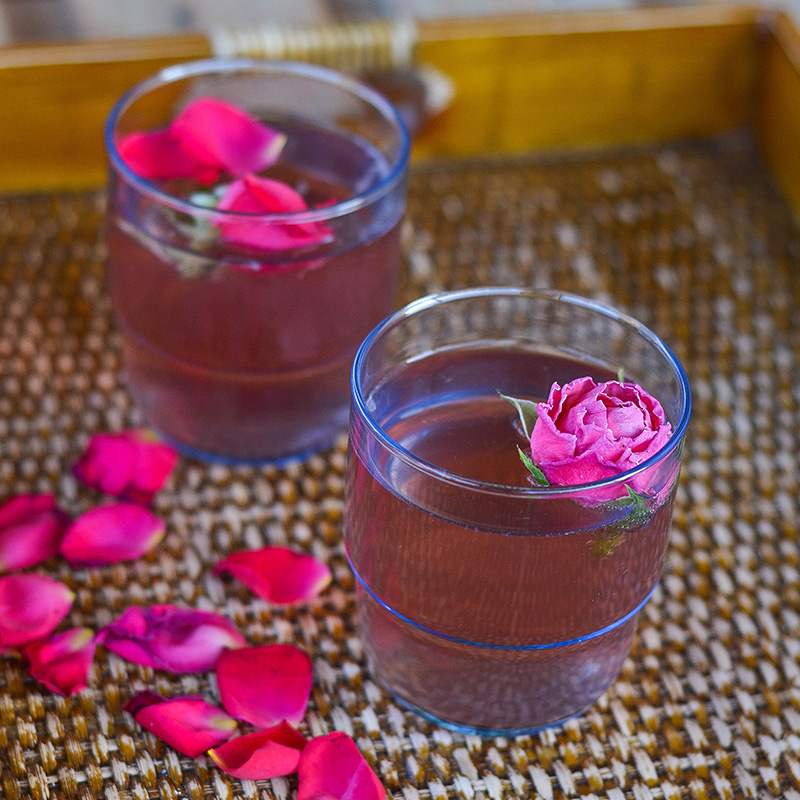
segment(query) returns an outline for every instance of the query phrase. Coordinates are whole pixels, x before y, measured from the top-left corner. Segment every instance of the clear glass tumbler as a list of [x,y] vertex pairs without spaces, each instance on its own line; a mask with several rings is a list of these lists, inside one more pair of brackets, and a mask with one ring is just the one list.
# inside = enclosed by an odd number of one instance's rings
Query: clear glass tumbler
[[[480,288],[425,297],[389,317],[368,336],[354,360],[344,531],[347,554],[355,575],[359,630],[374,674],[402,704],[439,723],[467,732],[519,734],[559,722],[588,708],[615,679],[630,648],[639,612],[652,594],[662,570],[690,405],[690,390],[684,369],[663,342],[643,325],[609,307],[571,295],[501,288]],[[515,409],[497,393],[544,402],[554,381],[562,384],[588,375],[598,382],[617,380],[621,373],[660,401],[673,433],[657,453],[636,467],[601,481],[575,486],[534,486],[516,448],[526,446]]]
[[[277,461],[324,448],[346,428],[349,402],[349,372],[356,349],[370,329],[394,308],[399,264],[399,230],[404,209],[409,138],[397,110],[373,89],[331,70],[304,64],[242,60],[210,60],[169,67],[128,91],[119,101],[108,118],[105,135],[109,164],[108,205],[108,279],[113,306],[123,337],[123,358],[131,394],[149,423],[180,449],[191,454],[237,461]],[[196,186],[186,180],[154,181],[137,176],[120,154],[120,142],[133,133],[166,129],[186,105],[199,98],[213,98],[232,104],[287,136],[280,159],[264,173],[292,185],[301,195],[315,198],[307,210],[251,213],[209,207],[209,197],[220,197],[230,176],[213,186]],[[278,231],[287,244],[266,249],[220,235],[234,226]],[[311,226],[326,233],[315,240],[303,235]]]

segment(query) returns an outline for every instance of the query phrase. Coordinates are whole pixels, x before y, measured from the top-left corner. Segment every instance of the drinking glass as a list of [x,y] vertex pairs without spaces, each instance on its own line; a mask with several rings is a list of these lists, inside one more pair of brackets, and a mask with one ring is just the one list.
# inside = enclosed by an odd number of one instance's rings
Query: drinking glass
[[[480,288],[435,295],[414,302],[382,322],[363,343],[354,361],[344,524],[345,546],[356,580],[356,606],[361,638],[373,673],[403,705],[436,722],[469,733],[520,735],[566,719],[591,706],[617,676],[630,648],[639,613],[652,594],[662,570],[690,405],[690,388],[681,364],[658,336],[637,321],[598,302],[561,293],[508,288]],[[516,449],[527,447],[514,407],[498,394],[546,402],[551,386],[584,377],[635,382],[660,401],[673,432],[661,450],[635,468],[598,482],[574,486],[534,485]]]
[[[108,205],[108,280],[113,307],[122,333],[123,361],[131,394],[149,424],[185,453],[235,461],[279,461],[327,447],[346,427],[349,402],[349,371],[355,351],[367,332],[394,308],[399,262],[399,230],[404,209],[409,138],[398,112],[386,99],[360,82],[328,69],[305,64],[236,59],[194,62],[167,68],[131,89],[115,105],[104,132],[109,164]],[[319,200],[310,210],[279,213],[243,213],[207,207],[208,194],[226,187],[206,187],[200,194],[180,180],[167,184],[147,181],[132,171],[120,155],[119,144],[130,133],[165,129],[187,104],[198,98],[215,98],[234,105],[286,135],[286,147],[268,174]],[[278,227],[289,244],[263,252],[220,236],[226,225]],[[327,232],[324,241],[309,242],[299,235],[312,224]]]

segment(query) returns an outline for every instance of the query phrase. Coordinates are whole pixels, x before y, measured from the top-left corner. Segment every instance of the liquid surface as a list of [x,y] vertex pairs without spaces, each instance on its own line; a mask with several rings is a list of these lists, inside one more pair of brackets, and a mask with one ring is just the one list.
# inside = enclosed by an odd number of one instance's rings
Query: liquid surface
[[[442,720],[471,728],[510,730],[534,728],[573,714],[591,704],[616,675],[628,651],[636,620],[623,621],[645,602],[661,573],[668,533],[672,496],[665,498],[644,523],[629,530],[620,511],[576,498],[490,495],[438,480],[385,453],[365,427],[354,426],[345,522],[347,551],[361,583],[358,595],[360,624],[376,673],[402,700]],[[516,412],[495,391],[536,399],[547,396],[553,375],[561,382],[593,372],[598,380],[608,375],[574,361],[520,351],[501,352],[491,348],[467,348],[461,352],[426,358],[400,368],[374,392],[377,418],[387,420],[387,431],[400,445],[426,461],[472,479],[531,488],[516,449],[527,445],[515,426]]]

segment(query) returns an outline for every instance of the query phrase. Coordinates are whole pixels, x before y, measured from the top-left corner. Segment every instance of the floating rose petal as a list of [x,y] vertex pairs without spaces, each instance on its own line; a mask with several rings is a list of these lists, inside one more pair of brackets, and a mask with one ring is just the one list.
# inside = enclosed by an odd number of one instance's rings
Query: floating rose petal
[[386,792],[380,781],[352,739],[344,733],[336,732],[310,740],[302,753],[298,769],[299,791],[297,800],[319,800],[323,798],[333,798],[337,800],[385,800]]
[[99,632],[98,641],[111,651],[132,662],[176,673],[200,672],[213,669],[222,653],[228,649],[245,647],[245,640],[229,620],[215,613],[182,608],[166,604],[147,607],[130,607],[114,622]]
[[[244,218],[236,221],[229,219],[217,223],[224,238],[231,242],[261,250],[272,251],[313,246],[333,239],[333,230],[319,222],[260,221]],[[280,181],[252,176],[231,182],[217,206],[218,210],[247,214],[288,214],[308,210],[304,198],[291,187]]]
[[55,634],[48,638],[31,642],[24,647],[23,653],[28,663],[30,672],[34,678],[51,690],[61,695],[71,695],[85,688],[96,648],[93,631],[88,628],[78,628]]
[[319,594],[331,581],[331,573],[328,567],[310,555],[299,553],[283,547],[264,547],[266,548],[235,553],[216,564],[214,572],[228,572],[248,587],[256,594],[275,604],[288,604],[308,600]]
[[260,727],[270,727],[284,721],[297,725],[304,716],[312,684],[312,667],[310,659],[304,652],[293,646],[276,644],[223,652],[216,668],[217,681],[222,704],[231,715]]
[[197,163],[210,167],[223,169],[235,177],[257,172],[273,164],[278,159],[286,141],[286,136],[259,121],[243,110],[226,102],[210,97],[202,97],[188,104],[170,125],[170,134],[178,141],[183,152]]
[[211,757],[223,771],[238,778],[255,780],[271,778],[290,774],[296,771],[302,750],[306,744],[306,738],[284,721],[278,725],[269,729],[235,738],[215,749],[208,751]]
[[66,585],[50,577],[36,574],[26,573],[0,577],[0,650],[7,648],[20,646],[49,635],[67,614],[73,602],[74,594]]
[[163,537],[165,530],[164,522],[147,509],[133,503],[116,503],[91,509],[77,518],[68,529],[61,543],[61,553],[72,566],[95,566],[139,558],[155,546]]
[[208,166],[199,164],[181,148],[179,141],[167,130],[160,129],[149,132],[136,132],[123,137],[117,144],[117,149],[121,159],[134,173],[147,180],[168,180],[184,178],[194,178],[206,185],[210,185],[217,179],[219,170]]
[[129,501],[144,504],[150,504],[154,496],[164,485],[177,463],[177,454],[173,449],[159,441],[147,431],[134,430],[113,434],[98,434],[93,436],[81,457],[73,467],[73,472],[77,478],[90,487]]
[[186,756],[195,758],[210,748],[218,746],[229,739],[237,729],[238,723],[219,708],[204,701],[202,697],[192,696],[165,698],[153,692],[145,691],[136,694],[124,707],[140,725]]
[[12,498],[0,507],[0,572],[11,571],[33,566],[58,554],[60,543],[70,519],[56,507],[55,498],[47,493],[42,495],[22,495]]

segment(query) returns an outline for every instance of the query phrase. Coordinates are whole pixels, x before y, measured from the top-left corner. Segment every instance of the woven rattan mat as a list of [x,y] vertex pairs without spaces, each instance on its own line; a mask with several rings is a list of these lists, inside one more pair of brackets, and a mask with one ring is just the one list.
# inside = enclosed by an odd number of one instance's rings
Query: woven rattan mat
[[[307,649],[314,661],[316,678],[305,732],[317,735],[337,728],[353,735],[394,798],[697,798],[800,797],[800,231],[747,141],[736,140],[566,159],[435,163],[415,168],[411,181],[404,300],[443,287],[492,283],[561,288],[612,302],[653,326],[688,366],[695,405],[664,579],[640,619],[639,634],[619,680],[589,713],[564,725],[530,737],[486,739],[451,734],[401,710],[369,676],[353,623],[353,581],[340,548],[344,445],[286,469],[221,467],[184,460],[155,507],[168,521],[168,537],[151,556],[135,563],[78,572],[54,562],[48,570],[75,589],[78,599],[65,625],[103,626],[129,605],[165,601],[217,610],[231,617],[253,644],[285,640]],[[119,371],[118,340],[103,283],[102,198],[95,194],[0,199],[0,498],[23,492],[52,492],[75,515],[98,501],[67,474],[91,433],[138,424]],[[120,707],[134,691],[150,686],[166,694],[216,691],[205,676],[177,677],[136,666],[100,650],[88,690],[64,700],[36,685],[14,658],[0,658],[0,790],[5,798],[173,799],[294,797],[293,778],[256,783],[228,778],[205,759],[187,760],[141,730]],[[210,574],[210,565],[223,553],[270,542],[305,548],[332,564],[335,586],[308,606],[278,610]]]

